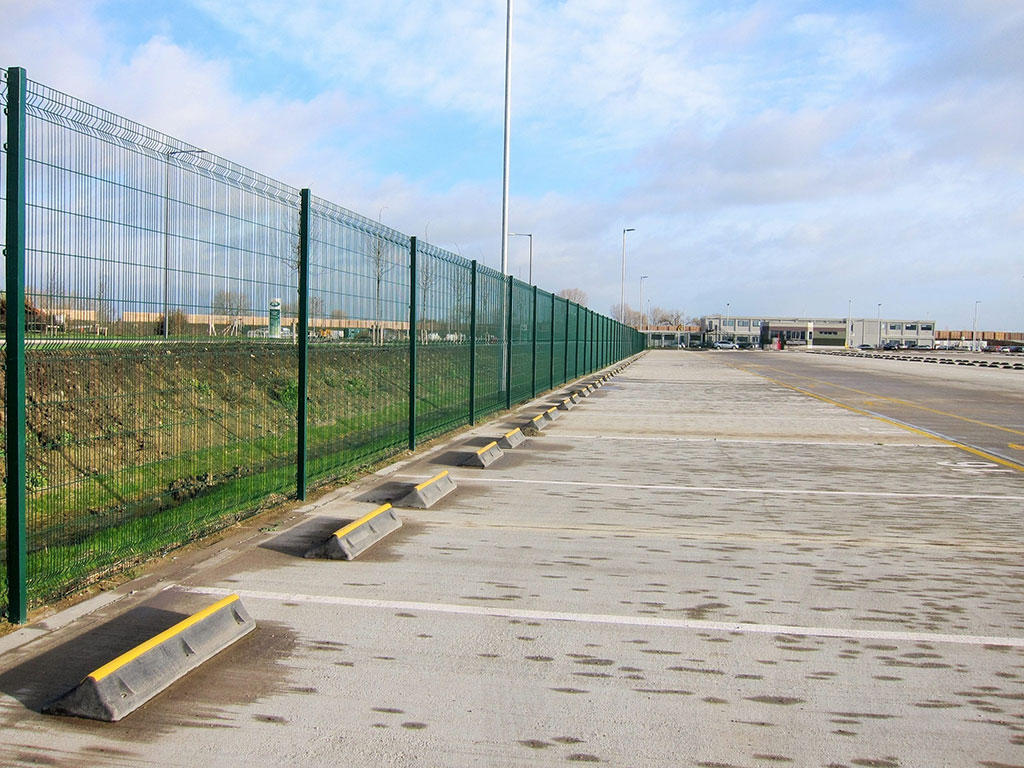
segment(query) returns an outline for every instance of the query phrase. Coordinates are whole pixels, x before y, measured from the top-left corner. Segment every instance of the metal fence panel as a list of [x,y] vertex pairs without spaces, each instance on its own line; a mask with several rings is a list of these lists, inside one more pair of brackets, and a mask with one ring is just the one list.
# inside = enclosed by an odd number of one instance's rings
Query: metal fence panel
[[409,237],[314,196],[311,205],[309,285],[309,345],[308,442],[309,479],[315,483],[404,450],[407,437],[408,385],[406,374],[408,370]]
[[28,400],[26,417],[28,578],[30,600],[37,601],[77,586],[113,565],[128,563],[230,522],[232,512],[254,509],[293,486],[295,447],[294,396],[295,356],[288,339],[246,338],[240,329],[267,311],[272,298],[294,301],[297,191],[68,96],[30,81],[28,86],[26,307]]
[[463,425],[468,422],[469,372],[469,337],[471,321],[471,265],[459,257],[433,246],[421,243],[418,247],[417,286],[419,293],[417,396],[419,406],[417,410],[417,436],[427,438]]
[[511,365],[511,395],[513,403],[532,398],[533,379],[532,370],[533,340],[533,287],[513,278],[512,282]]
[[[0,609],[10,609],[6,583],[11,572],[34,605],[73,590],[114,570],[180,545],[314,484],[338,479],[416,443],[529,398],[636,346],[626,330],[606,320],[618,342],[598,345],[599,315],[429,244],[417,243],[414,271],[411,238],[370,219],[29,80],[26,101],[25,205],[24,312],[26,386],[24,432],[16,412],[7,412],[7,453],[25,447],[25,524],[12,514],[3,530]],[[26,578],[8,561],[6,547],[12,530],[27,541]],[[7,177],[0,188],[7,220]],[[12,353],[1,349],[5,371]]]

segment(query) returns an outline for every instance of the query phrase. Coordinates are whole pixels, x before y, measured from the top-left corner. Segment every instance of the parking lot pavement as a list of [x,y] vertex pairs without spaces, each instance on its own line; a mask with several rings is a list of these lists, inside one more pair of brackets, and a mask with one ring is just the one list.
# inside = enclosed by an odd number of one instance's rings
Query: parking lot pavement
[[[7,765],[320,765],[525,766],[588,762],[625,766],[1024,766],[1024,539],[1019,522],[1024,500],[1024,474],[1011,472],[980,477],[956,470],[962,451],[885,422],[837,408],[721,362],[721,354],[649,352],[550,426],[485,470],[459,467],[463,457],[556,401],[554,396],[358,482],[275,528],[230,539],[184,565],[124,588],[124,597],[0,656],[0,763]],[[231,592],[239,593],[258,630],[118,724],[101,724],[39,715],[40,702],[70,683],[100,650]],[[459,488],[429,510],[399,509],[404,526],[354,562],[303,560],[309,544],[444,468],[455,477]]]

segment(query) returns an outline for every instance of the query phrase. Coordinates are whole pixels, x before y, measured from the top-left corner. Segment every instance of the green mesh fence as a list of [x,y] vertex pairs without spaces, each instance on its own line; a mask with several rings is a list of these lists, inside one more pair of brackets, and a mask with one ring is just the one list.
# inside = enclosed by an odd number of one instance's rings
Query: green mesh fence
[[[414,443],[470,423],[642,349],[640,335],[584,308],[426,243],[417,243],[414,274],[411,238],[360,215],[29,80],[23,110],[24,203],[9,207],[7,174],[0,188],[8,228],[18,210],[24,213],[24,246],[8,249],[8,265],[24,265],[24,277],[9,293],[24,296],[25,325],[7,324],[7,280],[2,294],[4,399],[18,367],[9,351],[24,353],[25,424],[5,413],[5,457],[21,444],[25,447],[24,502],[12,490],[6,463],[0,608],[45,602],[140,560],[197,538],[285,498],[304,494],[307,486],[341,479]],[[13,168],[6,145],[13,123],[4,123],[3,166]],[[8,70],[0,99],[8,107]]]

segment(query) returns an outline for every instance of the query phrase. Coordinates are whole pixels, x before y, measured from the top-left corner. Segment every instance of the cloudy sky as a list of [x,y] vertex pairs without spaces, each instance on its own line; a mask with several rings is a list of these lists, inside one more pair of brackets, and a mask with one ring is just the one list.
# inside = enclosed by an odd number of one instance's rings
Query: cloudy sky
[[[845,316],[851,300],[854,316],[885,316],[936,320],[939,328],[970,328],[977,300],[981,328],[1024,331],[1024,1],[1006,0],[516,0],[513,34],[511,230],[535,234],[535,282],[546,289],[582,288],[602,313],[619,301],[622,228],[636,228],[627,237],[626,301],[636,307],[641,274],[646,300],[694,315],[728,311],[737,314]],[[470,258],[499,267],[505,0],[0,0],[4,28],[0,66],[25,66],[30,78],[127,116],[269,175]],[[512,238],[509,267],[518,277],[526,275],[527,238]]]

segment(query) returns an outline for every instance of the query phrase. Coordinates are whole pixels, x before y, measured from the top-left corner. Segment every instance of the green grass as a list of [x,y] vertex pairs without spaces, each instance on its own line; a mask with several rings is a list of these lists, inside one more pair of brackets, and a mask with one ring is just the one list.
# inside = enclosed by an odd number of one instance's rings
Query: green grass
[[[30,602],[35,605],[72,592],[97,579],[217,530],[295,493],[298,386],[293,346],[220,342],[212,344],[91,345],[36,348],[29,355],[28,563]],[[408,443],[408,349],[402,346],[311,345],[307,471],[310,486],[349,477],[361,468],[402,452]],[[463,345],[425,346],[419,350],[416,439],[425,440],[469,423],[469,348]],[[488,344],[477,354],[477,419],[505,408],[505,394],[497,381],[502,362],[497,347]],[[532,395],[531,346],[516,343],[514,351],[513,402]],[[537,390],[542,391],[549,383],[546,359],[538,355]],[[0,572],[0,605],[6,605],[6,589]]]

